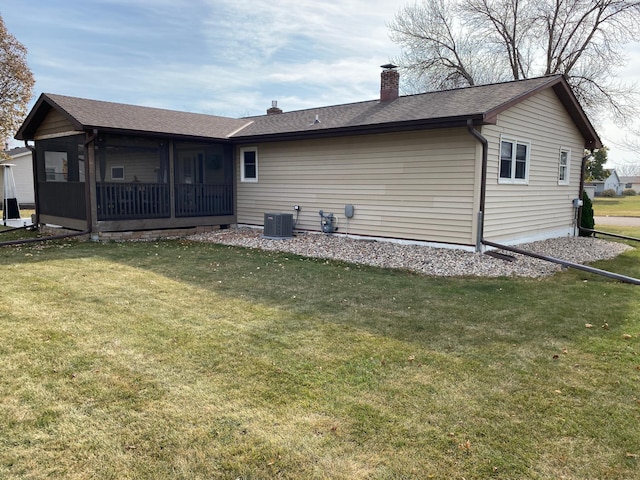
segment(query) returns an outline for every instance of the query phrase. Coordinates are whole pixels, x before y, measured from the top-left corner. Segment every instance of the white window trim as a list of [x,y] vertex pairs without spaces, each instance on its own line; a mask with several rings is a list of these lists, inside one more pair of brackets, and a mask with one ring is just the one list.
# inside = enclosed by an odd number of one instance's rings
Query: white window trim
[[[258,156],[258,147],[254,146],[252,147],[242,147],[240,150],[240,164],[241,182],[246,183],[258,183],[258,163],[259,165]],[[251,177],[247,178],[245,175],[245,152],[255,152],[255,178]]]
[[[560,147],[559,151],[558,164],[558,185],[570,185],[570,176],[571,154],[571,148]],[[566,176],[565,180],[561,180],[560,178],[561,166],[562,168],[561,161],[563,151],[567,153]]]
[[[120,181],[126,180],[124,179],[126,178],[125,171],[125,167],[123,166],[112,166],[111,169],[111,180]],[[114,169],[122,169],[122,177],[114,177]]]
[[[513,137],[500,135],[500,142],[498,150],[498,184],[512,184],[529,185],[530,153],[531,155],[531,142],[528,140],[524,140]],[[514,154],[517,150],[517,144],[525,145],[527,148],[525,171],[525,179],[519,179],[515,178],[515,174],[516,170],[514,161],[512,164],[511,178],[504,178],[500,176],[502,141],[513,143],[515,148],[513,150]]]

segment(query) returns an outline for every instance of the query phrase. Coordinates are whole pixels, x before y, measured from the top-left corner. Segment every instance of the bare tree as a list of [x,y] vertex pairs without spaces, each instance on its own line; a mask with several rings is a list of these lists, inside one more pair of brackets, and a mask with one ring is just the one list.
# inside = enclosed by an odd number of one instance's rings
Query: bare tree
[[630,163],[626,162],[621,164],[619,163],[614,167],[619,176],[640,176],[640,162],[634,163]]
[[468,0],[459,4],[459,11],[467,18],[466,26],[482,36],[489,52],[494,57],[502,57],[506,59],[509,70],[509,77],[515,80],[528,77],[532,61],[531,54],[533,50],[531,45],[533,39],[530,33],[535,25],[534,20],[535,16],[531,3],[518,0]]
[[640,40],[640,1],[613,0],[424,0],[401,9],[389,24],[391,39],[402,47],[402,55],[394,61],[405,69],[413,84],[429,89],[436,89],[552,74],[564,74],[584,107],[595,117],[605,111],[618,121],[628,120],[638,107],[636,85],[626,85],[616,80],[611,71],[627,62],[622,49],[628,42]]
[[431,0],[431,1],[404,7],[396,16],[394,22],[390,24],[392,39],[404,47],[403,57],[399,62],[408,74],[407,79],[413,90],[439,90],[488,82],[500,75],[501,68],[494,68],[491,59],[485,54],[484,47],[457,17],[458,9],[456,4],[447,0]]
[[26,62],[26,49],[6,28],[3,20],[0,15],[0,140],[4,140],[13,135],[26,115],[28,103],[31,99],[34,83],[34,78]]

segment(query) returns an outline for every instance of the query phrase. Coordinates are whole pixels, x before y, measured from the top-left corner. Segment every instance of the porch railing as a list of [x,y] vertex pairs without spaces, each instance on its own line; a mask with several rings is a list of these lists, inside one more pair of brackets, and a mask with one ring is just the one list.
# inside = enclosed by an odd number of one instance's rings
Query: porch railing
[[176,184],[175,189],[176,202],[175,205],[175,213],[176,217],[194,216],[223,215],[233,215],[233,189],[231,185],[211,184]]
[[99,220],[113,220],[170,217],[169,185],[165,184],[145,183],[110,183],[97,183],[97,208]]
[[[101,182],[96,185],[98,220],[121,220],[151,218],[162,218],[170,216],[170,197],[169,184],[143,183]],[[207,184],[203,185],[179,184],[175,186],[175,217],[233,215],[233,187],[229,185]]]

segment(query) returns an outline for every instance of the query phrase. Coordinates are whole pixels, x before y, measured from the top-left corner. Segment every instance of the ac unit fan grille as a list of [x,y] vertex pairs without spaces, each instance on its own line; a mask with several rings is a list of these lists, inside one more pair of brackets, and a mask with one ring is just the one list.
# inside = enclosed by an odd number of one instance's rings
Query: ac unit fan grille
[[264,237],[278,239],[291,238],[293,235],[293,215],[284,213],[264,213],[264,231],[263,233]]

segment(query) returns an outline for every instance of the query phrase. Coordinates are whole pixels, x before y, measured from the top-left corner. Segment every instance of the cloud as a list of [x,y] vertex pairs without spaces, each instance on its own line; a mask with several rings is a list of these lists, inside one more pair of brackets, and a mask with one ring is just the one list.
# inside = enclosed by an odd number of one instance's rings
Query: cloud
[[[40,13],[30,18],[34,28],[25,31],[38,90],[114,101],[227,115],[263,113],[273,99],[278,99],[287,110],[376,98],[379,85],[379,66],[395,54],[395,47],[388,38],[385,22],[391,14],[387,2],[359,0],[332,1],[286,0],[273,1],[253,0],[224,1],[220,0],[181,1],[171,0],[111,0],[56,3],[33,0]],[[17,5],[19,0],[6,0]]]

